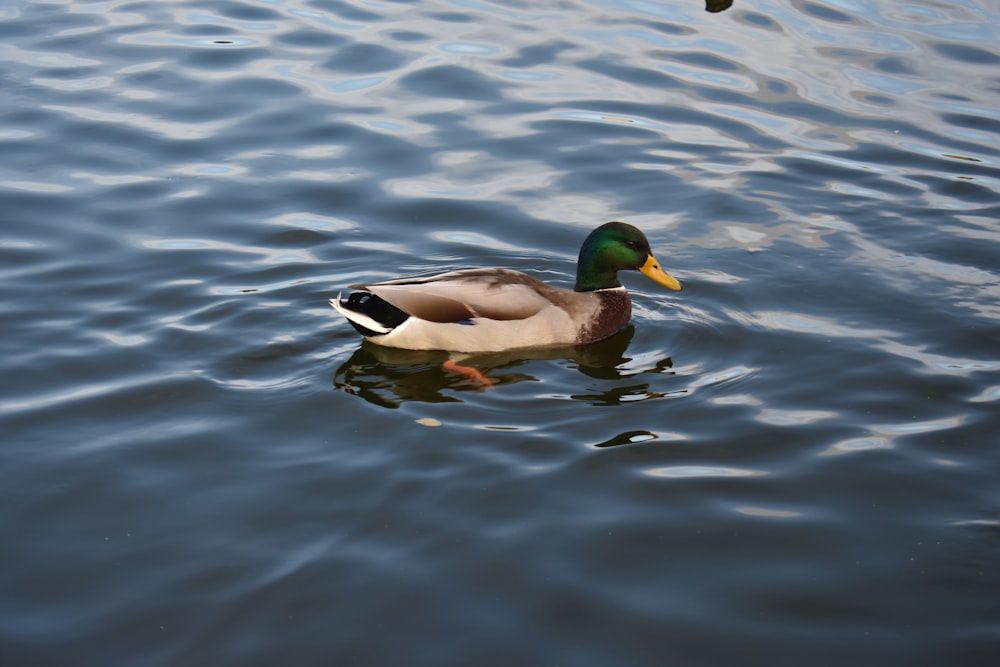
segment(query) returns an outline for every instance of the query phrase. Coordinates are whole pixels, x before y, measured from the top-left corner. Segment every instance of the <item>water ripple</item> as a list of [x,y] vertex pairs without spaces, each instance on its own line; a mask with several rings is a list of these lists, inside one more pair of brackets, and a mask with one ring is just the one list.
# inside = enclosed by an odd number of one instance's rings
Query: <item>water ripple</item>
[[[497,664],[724,664],[780,632],[785,663],[852,662],[987,664],[995,643],[997,539],[996,403],[1000,398],[1000,230],[1000,83],[996,8],[986,2],[736,1],[726,11],[708,14],[702,1],[603,0],[551,3],[228,0],[218,2],[18,2],[0,7],[0,221],[0,301],[4,309],[0,518],[11,536],[0,555],[0,643],[9,664],[195,664],[307,663],[466,664],[487,655]],[[443,368],[444,353],[415,354],[365,346],[325,301],[351,283],[472,266],[507,266],[571,286],[580,242],[594,224],[620,218],[644,228],[659,259],[685,283],[679,295],[623,272],[634,303],[631,327],[596,346],[465,358],[497,383],[488,393]]]

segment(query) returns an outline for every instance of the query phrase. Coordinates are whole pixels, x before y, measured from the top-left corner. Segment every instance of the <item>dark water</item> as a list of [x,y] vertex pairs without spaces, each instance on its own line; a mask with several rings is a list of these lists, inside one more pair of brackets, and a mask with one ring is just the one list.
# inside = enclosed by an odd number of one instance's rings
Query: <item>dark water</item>
[[[700,1],[437,2],[136,2],[16,2],[0,6],[0,303],[3,307],[0,475],[0,665],[996,665],[1000,659],[1000,15],[995,2],[739,0],[727,12],[708,14]],[[634,276],[634,327],[594,347],[474,359],[498,386],[485,392],[438,366],[443,357],[371,350],[325,303],[353,281],[497,264],[569,285],[579,243],[593,225],[619,218],[645,229],[662,263],[686,285],[678,295]]]

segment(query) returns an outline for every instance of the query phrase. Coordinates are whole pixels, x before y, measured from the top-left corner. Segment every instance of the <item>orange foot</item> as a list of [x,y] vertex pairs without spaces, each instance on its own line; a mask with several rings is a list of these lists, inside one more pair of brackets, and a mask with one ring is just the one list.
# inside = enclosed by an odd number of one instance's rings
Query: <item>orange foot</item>
[[465,375],[477,383],[488,389],[493,389],[493,382],[484,374],[475,368],[468,366],[463,366],[450,359],[442,363],[445,369]]

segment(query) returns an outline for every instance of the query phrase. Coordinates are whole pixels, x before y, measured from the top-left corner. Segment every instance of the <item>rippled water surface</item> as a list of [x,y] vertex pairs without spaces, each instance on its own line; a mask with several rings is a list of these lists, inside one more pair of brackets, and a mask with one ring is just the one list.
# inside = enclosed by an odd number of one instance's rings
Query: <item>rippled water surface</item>
[[[0,303],[3,307],[0,474],[0,662],[4,665],[584,665],[859,664],[997,665],[1000,654],[1000,11],[992,0],[736,0],[729,10],[709,14],[700,0],[520,2],[34,0],[0,4]],[[593,347],[484,356],[469,360],[497,384],[490,392],[441,367],[445,354],[393,352],[366,345],[325,301],[353,282],[467,267],[506,265],[568,287],[581,240],[593,226],[614,218],[640,226],[684,292],[668,292],[637,275],[625,277],[635,300],[632,327]]]

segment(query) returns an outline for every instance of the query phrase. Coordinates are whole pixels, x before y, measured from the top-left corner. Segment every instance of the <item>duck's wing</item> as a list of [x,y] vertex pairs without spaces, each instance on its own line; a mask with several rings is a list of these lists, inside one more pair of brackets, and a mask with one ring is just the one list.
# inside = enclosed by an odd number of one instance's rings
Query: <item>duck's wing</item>
[[361,289],[372,293],[414,317],[433,322],[459,322],[477,317],[498,320],[517,320],[531,317],[547,307],[554,307],[560,292],[568,291],[553,287],[521,272],[504,269],[475,269],[464,271],[457,271],[424,278],[394,280],[375,284],[352,285],[351,289]]

